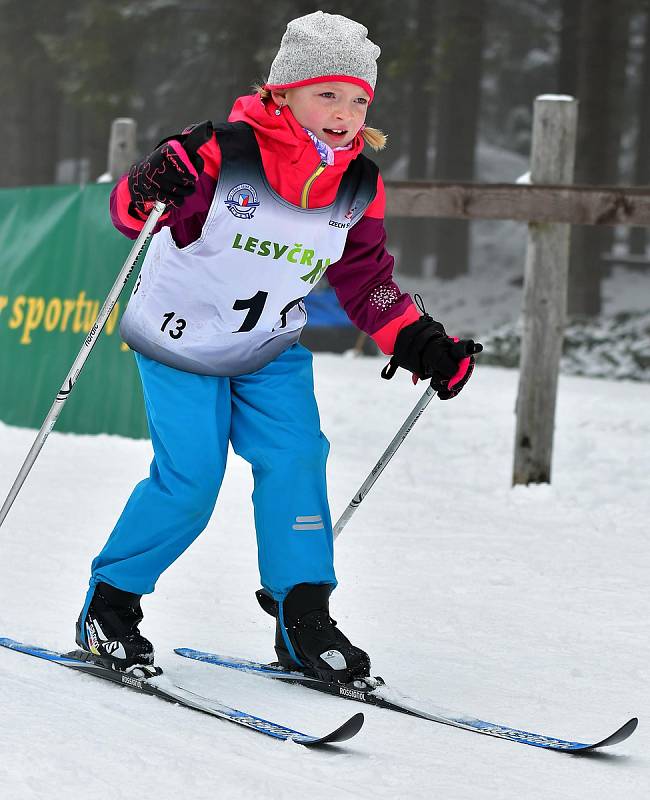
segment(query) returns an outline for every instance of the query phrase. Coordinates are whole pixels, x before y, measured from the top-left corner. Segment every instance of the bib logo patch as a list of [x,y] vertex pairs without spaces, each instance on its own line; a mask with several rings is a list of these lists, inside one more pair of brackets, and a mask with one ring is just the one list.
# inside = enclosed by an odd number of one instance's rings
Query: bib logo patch
[[355,203],[355,205],[351,206],[344,216],[345,222],[343,222],[332,220],[329,221],[329,225],[336,228],[341,229],[347,229],[351,227],[353,217],[357,207]]
[[253,186],[243,183],[232,188],[228,193],[225,202],[230,212],[236,217],[242,219],[251,219],[257,207],[260,205],[256,191]]

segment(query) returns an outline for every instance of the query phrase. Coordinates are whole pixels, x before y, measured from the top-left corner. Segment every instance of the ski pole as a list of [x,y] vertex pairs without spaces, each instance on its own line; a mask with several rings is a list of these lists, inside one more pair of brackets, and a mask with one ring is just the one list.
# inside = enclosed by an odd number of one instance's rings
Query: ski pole
[[351,517],[366,496],[377,479],[401,445],[431,400],[437,394],[430,384],[380,458],[333,528],[334,538],[337,538]]
[[0,527],[4,521],[57,419],[83,367],[135,266],[157,223],[165,208],[164,203],[156,202],[132,248],[120,272],[86,338],[48,413],[0,511]]

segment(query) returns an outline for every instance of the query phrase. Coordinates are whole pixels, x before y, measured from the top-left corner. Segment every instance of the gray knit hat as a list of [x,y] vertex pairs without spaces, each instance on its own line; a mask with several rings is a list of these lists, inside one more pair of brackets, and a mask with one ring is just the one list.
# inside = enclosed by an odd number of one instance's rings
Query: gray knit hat
[[381,52],[379,47],[367,38],[368,31],[366,27],[341,15],[317,11],[289,22],[278,52],[271,66],[266,88],[271,89],[287,88],[315,83],[328,78],[355,83],[362,86],[373,98],[377,75],[376,60]]

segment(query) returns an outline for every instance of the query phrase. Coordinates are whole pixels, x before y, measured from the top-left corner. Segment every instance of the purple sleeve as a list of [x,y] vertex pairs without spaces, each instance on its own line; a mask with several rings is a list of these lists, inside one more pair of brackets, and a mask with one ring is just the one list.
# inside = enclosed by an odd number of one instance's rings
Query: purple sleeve
[[392,352],[395,337],[400,328],[420,317],[409,295],[401,292],[393,279],[394,259],[385,248],[386,234],[382,219],[365,216],[349,230],[345,248],[341,259],[329,267],[326,274],[330,284],[334,289],[341,305],[354,325],[373,337],[381,349],[387,353]]
[[[185,247],[199,238],[213,198],[217,181],[204,171],[200,176],[194,193],[185,199],[181,207],[173,208],[164,214],[154,231],[155,234],[164,226],[170,227],[174,240],[179,247]],[[123,175],[118,182],[111,193],[110,202],[111,219],[116,229],[129,238],[136,239],[143,225],[143,220],[135,218],[129,213],[129,202],[127,176]]]

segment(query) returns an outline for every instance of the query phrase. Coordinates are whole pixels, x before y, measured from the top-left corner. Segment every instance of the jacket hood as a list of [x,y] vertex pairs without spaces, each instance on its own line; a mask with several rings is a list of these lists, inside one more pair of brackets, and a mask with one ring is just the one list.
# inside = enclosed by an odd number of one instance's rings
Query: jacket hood
[[[316,147],[302,126],[297,121],[288,107],[284,105],[280,115],[274,114],[277,107],[271,100],[264,100],[257,93],[240,97],[235,102],[228,118],[229,122],[243,121],[252,126],[262,150],[274,150],[283,158],[294,164],[304,159],[313,160],[318,158]],[[347,168],[348,164],[363,150],[364,142],[362,135],[358,133],[347,150],[334,150],[335,167]]]

